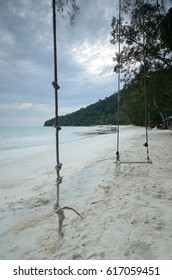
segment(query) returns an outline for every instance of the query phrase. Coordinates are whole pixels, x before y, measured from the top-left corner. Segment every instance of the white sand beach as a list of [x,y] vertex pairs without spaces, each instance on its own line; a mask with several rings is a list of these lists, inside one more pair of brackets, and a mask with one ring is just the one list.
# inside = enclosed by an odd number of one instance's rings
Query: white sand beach
[[149,145],[152,164],[142,163],[146,161],[146,149],[143,145],[145,141],[145,129],[140,127],[126,126],[120,128],[120,151],[121,161],[131,161],[136,163],[123,163],[116,165],[116,134],[102,135],[94,134],[87,138],[83,138],[76,142],[64,143],[60,146],[60,158],[63,165],[61,172],[64,181],[60,186],[60,206],[65,207],[72,207],[82,215],[83,220],[72,210],[65,210],[65,217],[63,229],[64,236],[61,240],[58,235],[58,217],[53,210],[53,206],[56,200],[55,171],[55,148],[48,148],[44,151],[35,151],[35,155],[29,153],[18,160],[7,160],[0,165],[1,174],[0,179],[0,219],[1,223],[0,232],[1,241],[0,248],[0,259],[72,259],[89,260],[142,259],[146,260],[153,259],[172,259],[172,130],[155,130],[149,131]]

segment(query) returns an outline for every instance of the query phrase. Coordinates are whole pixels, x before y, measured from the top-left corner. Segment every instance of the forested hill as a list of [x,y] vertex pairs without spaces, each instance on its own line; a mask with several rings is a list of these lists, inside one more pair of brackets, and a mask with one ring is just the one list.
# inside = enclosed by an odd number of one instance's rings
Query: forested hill
[[[120,107],[118,113],[117,104],[117,94],[114,94],[106,98],[86,107],[79,110],[73,113],[62,116],[59,117],[59,124],[62,126],[87,126],[91,125],[112,124],[117,124],[117,116],[119,115],[120,124],[124,124],[145,125],[145,113],[148,117],[148,124],[152,127],[163,121],[161,120],[164,118],[172,115],[172,69],[164,69],[151,73],[149,79],[147,79],[147,84],[146,88],[148,104],[147,105],[147,112],[145,112],[145,95],[143,85],[140,81],[140,75],[136,76],[130,83],[124,86],[120,93]],[[54,126],[54,119],[50,119],[44,123],[44,126]]]
[[[116,53],[114,59],[114,72],[118,75],[120,67],[123,75],[124,87],[120,93],[119,99],[120,107],[118,112],[117,107],[117,95],[114,94],[87,107],[70,114],[59,117],[59,124],[63,126],[82,126],[102,124],[116,124],[118,115],[120,124],[148,125],[152,127],[165,120],[165,118],[172,115],[172,40],[171,33],[172,27],[170,19],[172,18],[170,9],[167,14],[160,14],[157,9],[157,5],[134,0],[132,1],[124,1],[123,9],[127,12],[127,6],[130,19],[127,24],[127,17],[122,17],[120,27],[121,31],[121,35],[119,40],[119,17],[113,17],[111,26],[112,30],[111,34],[112,38],[110,42],[115,46],[120,43],[121,45],[121,53]],[[54,123],[54,119],[45,122],[44,126],[52,126]],[[141,19],[144,11],[144,26]],[[133,8],[130,10],[130,2],[133,2]],[[156,27],[162,23],[161,29]],[[143,41],[143,32],[145,39]],[[119,63],[119,57],[122,64]],[[165,3],[167,1],[161,1]]]
[[[64,116],[59,116],[59,124],[62,126],[85,126],[103,124],[116,124],[117,120],[116,121],[117,107],[117,98],[114,94],[109,97],[107,97],[103,100],[99,100],[99,101],[86,107],[87,108],[82,108],[79,110],[75,112],[68,114]],[[44,123],[44,126],[53,126],[54,124],[54,118],[49,120]]]

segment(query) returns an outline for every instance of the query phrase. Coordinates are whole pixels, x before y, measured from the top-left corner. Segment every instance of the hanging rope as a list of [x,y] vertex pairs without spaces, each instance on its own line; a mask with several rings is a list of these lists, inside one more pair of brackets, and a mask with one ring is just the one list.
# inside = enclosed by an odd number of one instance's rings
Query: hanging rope
[[[145,11],[143,11],[143,58],[144,56],[143,61],[144,76],[143,83],[144,92],[145,106],[145,129],[146,141],[144,145],[146,147],[147,151],[147,162],[150,163],[151,163],[151,161],[149,157],[149,147],[148,130],[148,101],[147,88],[146,84],[147,80],[146,60],[146,55],[147,57],[146,50],[146,46],[145,29]],[[144,0],[143,0],[142,4],[144,7]]]
[[54,54],[54,81],[52,82],[53,88],[54,86],[55,100],[55,124],[54,126],[56,130],[56,165],[55,170],[56,168],[56,173],[57,177],[56,178],[57,196],[56,203],[54,206],[54,211],[58,214],[59,220],[59,235],[62,236],[62,231],[63,221],[65,217],[64,214],[63,208],[60,207],[59,202],[59,192],[60,194],[59,186],[62,182],[62,178],[60,175],[60,171],[62,167],[62,165],[59,160],[59,133],[60,129],[58,117],[58,92],[59,88],[57,74],[57,53],[56,34],[56,7],[55,0],[52,0],[53,16],[53,34]]
[[117,164],[120,160],[119,143],[120,128],[119,125],[119,114],[120,98],[120,84],[121,68],[121,45],[120,41],[121,37],[121,0],[119,0],[119,9],[118,26],[118,37],[119,35],[118,42],[118,86],[117,103],[118,108],[117,111],[117,140],[117,144],[116,159]]
[[[144,145],[147,149],[147,160],[146,162],[142,161],[132,162],[133,161],[128,162],[120,161],[119,142],[120,144],[120,129],[119,125],[120,119],[119,113],[120,105],[120,90],[121,70],[121,23],[121,8],[122,10],[121,0],[119,0],[119,6],[118,25],[118,37],[119,35],[118,42],[118,87],[117,102],[118,106],[117,113],[117,125],[118,129],[117,134],[117,144],[116,159],[116,163],[152,163],[151,159],[149,157],[149,152],[148,133],[148,99],[146,87],[146,48],[145,29],[145,21],[144,10],[143,13],[143,55],[144,59],[143,63],[144,75],[143,87],[144,91],[145,103],[145,126],[146,132],[145,130],[146,137],[146,141],[144,144]],[[143,0],[142,5],[144,5],[144,0]]]
[[80,218],[84,219],[80,213],[73,208],[68,206],[61,208],[59,203],[60,193],[60,189],[59,187],[62,182],[62,178],[60,175],[60,171],[62,167],[62,164],[60,163],[59,156],[59,132],[61,129],[60,125],[59,127],[58,108],[58,91],[60,88],[58,84],[57,65],[57,49],[56,22],[56,0],[52,0],[53,18],[53,35],[54,55],[54,80],[52,84],[54,88],[55,98],[55,122],[54,126],[56,130],[56,164],[55,168],[56,172],[56,182],[57,192],[56,203],[54,206],[54,212],[58,214],[59,222],[59,236],[62,237],[63,235],[62,229],[63,227],[63,221],[65,217],[64,212],[64,210],[70,210],[76,213]]

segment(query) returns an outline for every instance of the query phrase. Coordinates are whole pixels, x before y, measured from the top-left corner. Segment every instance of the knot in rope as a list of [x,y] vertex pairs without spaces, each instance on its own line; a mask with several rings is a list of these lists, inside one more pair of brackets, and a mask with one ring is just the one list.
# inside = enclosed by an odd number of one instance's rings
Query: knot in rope
[[58,213],[59,223],[59,234],[62,238],[63,236],[62,229],[63,225],[63,221],[65,218],[65,217],[64,213],[63,208],[62,209],[59,205],[55,204],[54,206],[54,210],[57,215]]
[[62,208],[57,204],[55,204],[54,207],[54,212],[59,215],[64,215],[64,213],[63,208]]
[[56,81],[53,81],[52,83],[53,87],[57,90],[61,88],[60,87]]
[[120,157],[119,151],[117,151],[116,153],[116,157],[117,163],[119,161]]
[[62,182],[62,178],[63,177],[59,176],[56,178],[56,181],[57,185],[61,184]]
[[61,129],[61,127],[59,125],[55,124],[54,123],[54,128],[56,128],[59,132]]
[[58,163],[55,167],[56,171],[60,171],[62,167],[62,163]]

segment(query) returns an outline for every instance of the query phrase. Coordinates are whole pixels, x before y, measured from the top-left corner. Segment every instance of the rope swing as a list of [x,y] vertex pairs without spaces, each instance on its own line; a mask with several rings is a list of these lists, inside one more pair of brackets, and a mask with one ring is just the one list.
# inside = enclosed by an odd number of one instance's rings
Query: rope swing
[[[146,46],[145,29],[145,15],[144,17],[145,12],[143,10],[143,54],[144,60],[143,64],[144,70],[144,75],[143,86],[144,90],[145,104],[145,126],[146,142],[144,144],[147,150],[147,161],[148,163],[152,163],[152,162],[149,157],[149,146],[148,129],[148,100],[146,84],[146,78],[147,74],[146,67]],[[142,5],[144,5],[144,0],[143,0]]]
[[74,212],[82,219],[84,219],[80,213],[73,208],[68,206],[66,206],[62,208],[59,203],[60,195],[60,185],[62,182],[62,178],[60,175],[60,171],[62,167],[62,164],[60,163],[59,156],[59,132],[61,129],[60,125],[59,127],[58,107],[58,91],[60,88],[59,84],[58,86],[57,64],[57,46],[56,25],[56,0],[52,0],[53,18],[53,36],[54,56],[54,80],[52,84],[54,88],[55,98],[55,122],[54,126],[56,130],[56,164],[55,168],[56,172],[56,187],[57,189],[56,202],[54,206],[54,212],[58,214],[59,222],[59,228],[58,226],[59,232],[59,236],[63,238],[63,231],[62,233],[63,224],[64,218],[65,220],[64,210],[69,210]]
[[[118,126],[117,135],[117,143],[116,160],[116,164],[125,163],[152,163],[151,159],[149,157],[149,152],[148,125],[148,101],[146,85],[146,74],[147,76],[146,69],[146,46],[145,31],[144,27],[145,23],[144,11],[143,14],[143,58],[144,56],[143,63],[144,74],[143,85],[144,92],[145,108],[145,127],[146,141],[144,144],[147,150],[147,161],[140,161],[136,162],[132,161],[120,161],[120,150],[119,152],[120,146],[120,125],[119,127],[120,119],[119,113],[120,107],[120,93],[121,73],[121,13],[122,7],[121,0],[119,0],[119,4],[118,25],[118,84],[117,103],[117,128]],[[144,0],[143,0],[142,5],[144,5]]]
[[119,114],[120,104],[120,86],[121,70],[121,46],[120,42],[121,38],[121,0],[119,0],[119,10],[118,27],[118,37],[119,35],[118,44],[118,54],[119,52],[118,59],[118,85],[117,102],[117,134],[117,144],[116,159],[116,163],[119,163],[120,159],[119,144],[120,128],[119,124],[120,122]]
[[56,34],[56,7],[55,0],[52,0],[53,16],[53,35],[54,55],[54,81],[52,82],[53,88],[54,86],[55,100],[55,122],[54,126],[56,130],[56,167],[55,165],[56,173],[56,182],[57,192],[56,203],[54,206],[54,212],[58,214],[59,222],[59,235],[62,236],[62,231],[63,221],[65,217],[64,213],[63,208],[60,207],[59,202],[59,195],[60,193],[59,186],[62,182],[62,178],[60,175],[60,171],[62,167],[62,165],[59,160],[59,133],[60,129],[58,117],[58,91],[60,88],[58,84],[57,69],[57,53]]

